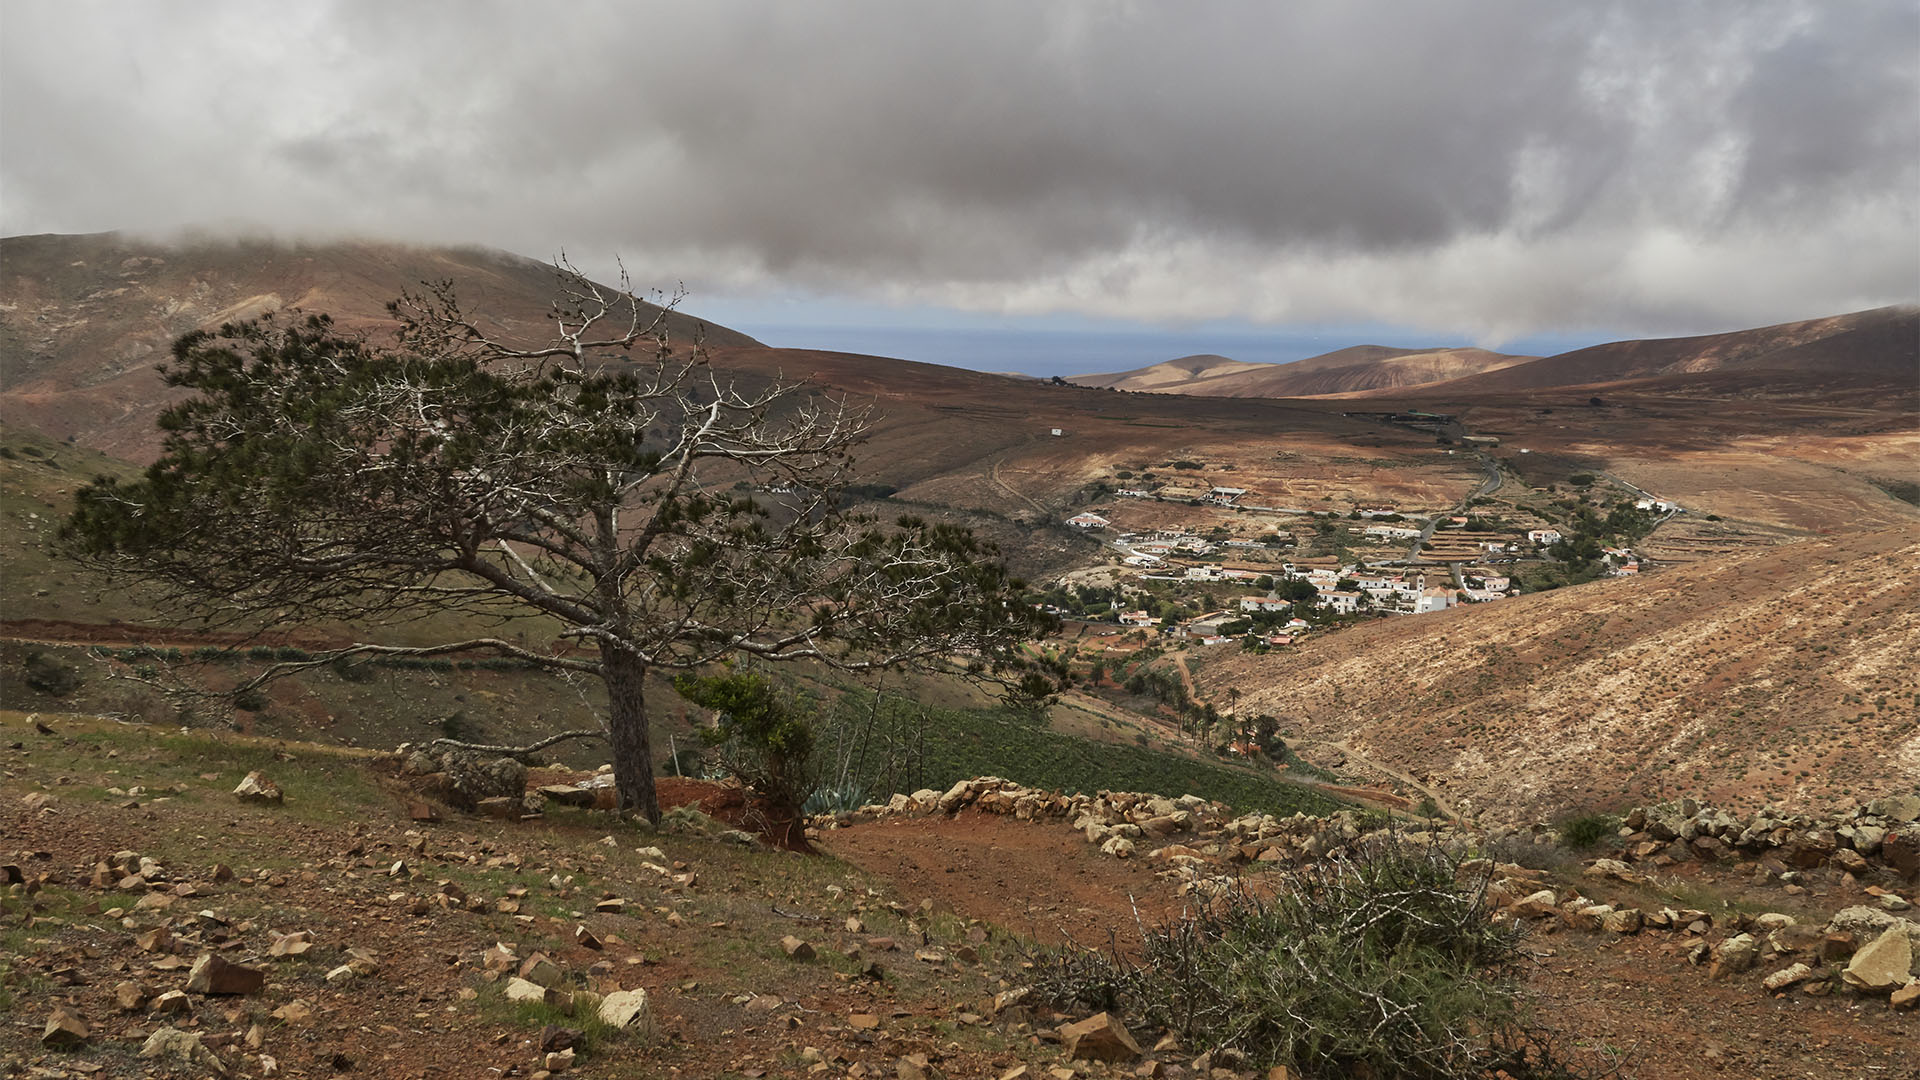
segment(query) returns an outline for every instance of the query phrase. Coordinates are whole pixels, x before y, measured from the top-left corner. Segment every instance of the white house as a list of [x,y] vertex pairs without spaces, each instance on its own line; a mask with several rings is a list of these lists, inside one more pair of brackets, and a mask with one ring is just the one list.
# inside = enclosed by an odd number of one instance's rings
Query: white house
[[1148,611],[1142,610],[1121,612],[1117,619],[1122,625],[1144,627],[1151,627],[1155,621]]
[[1200,581],[1217,581],[1225,579],[1224,568],[1218,565],[1206,564],[1187,567],[1185,574],[1186,579]]
[[1065,435],[1064,429],[1055,427],[1050,429],[1050,435],[1054,437],[1061,437]]
[[1444,610],[1455,605],[1456,597],[1452,591],[1445,589],[1424,589],[1415,603],[1414,613],[1426,613]]
[[1318,598],[1325,606],[1339,614],[1351,614],[1357,611],[1360,594],[1355,592],[1331,590],[1319,592]]
[[1148,491],[1140,489],[1117,489],[1114,493],[1116,496],[1134,498],[1147,498],[1151,496]]
[[1548,546],[1558,543],[1563,539],[1562,534],[1553,529],[1530,530],[1527,535],[1529,541],[1537,545]]
[[1247,493],[1247,489],[1215,486],[1210,489],[1207,496],[1208,500],[1223,505],[1231,505]]
[[1290,602],[1273,598],[1257,596],[1240,597],[1239,607],[1242,612],[1277,612],[1284,611],[1291,607]]
[[1066,520],[1067,524],[1073,527],[1084,529],[1097,529],[1104,528],[1110,524],[1109,520],[1096,514],[1090,513],[1082,513]]
[[1408,539],[1417,538],[1421,533],[1420,529],[1409,528],[1390,525],[1369,525],[1363,531],[1366,536],[1379,539]]

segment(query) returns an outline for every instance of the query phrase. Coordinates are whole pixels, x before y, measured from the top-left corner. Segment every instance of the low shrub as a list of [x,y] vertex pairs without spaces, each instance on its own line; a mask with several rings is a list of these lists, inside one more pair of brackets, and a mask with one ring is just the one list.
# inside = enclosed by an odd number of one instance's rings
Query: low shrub
[[1618,819],[1610,815],[1599,813],[1587,813],[1566,818],[1557,823],[1556,830],[1562,844],[1572,849],[1584,851],[1592,848],[1604,840],[1614,835],[1619,826]]
[[1058,1006],[1118,1010],[1147,1028],[1166,1028],[1195,1049],[1237,1050],[1261,1065],[1287,1065],[1302,1077],[1455,1078],[1492,1076],[1500,1069],[1516,1080],[1570,1076],[1517,1000],[1521,931],[1511,920],[1491,920],[1483,875],[1458,881],[1456,858],[1434,844],[1410,845],[1390,837],[1345,860],[1322,862],[1248,886],[1145,930],[1139,960],[1075,947],[1036,954],[1034,990]]

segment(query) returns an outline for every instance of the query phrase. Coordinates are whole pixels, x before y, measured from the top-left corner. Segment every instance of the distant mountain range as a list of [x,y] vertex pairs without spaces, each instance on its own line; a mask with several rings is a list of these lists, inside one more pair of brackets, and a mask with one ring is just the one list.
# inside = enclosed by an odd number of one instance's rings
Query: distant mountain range
[[1075,384],[1140,392],[1227,397],[1434,397],[1450,399],[1574,388],[1640,389],[1679,393],[1691,389],[1751,389],[1772,382],[1788,387],[1888,384],[1910,387],[1920,383],[1920,306],[1898,306],[1716,335],[1614,342],[1547,357],[1518,356],[1468,348],[1411,350],[1362,345],[1287,364],[1250,364],[1215,355],[1190,356],[1126,372],[1072,377]]

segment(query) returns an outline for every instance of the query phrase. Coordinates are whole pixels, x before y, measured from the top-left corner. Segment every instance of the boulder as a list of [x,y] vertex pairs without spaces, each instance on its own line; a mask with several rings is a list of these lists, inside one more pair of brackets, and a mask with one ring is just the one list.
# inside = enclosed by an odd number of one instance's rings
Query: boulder
[[635,1030],[644,1037],[650,1037],[655,1029],[655,1023],[647,993],[644,989],[635,989],[608,994],[600,1003],[597,1016],[604,1022],[616,1028]]
[[42,1045],[50,1049],[61,1050],[73,1049],[85,1043],[90,1036],[89,1028],[78,1015],[64,1007],[58,1007],[48,1016],[40,1041]]
[[1902,927],[1889,927],[1879,937],[1855,953],[1842,975],[1842,980],[1849,985],[1871,992],[1888,992],[1905,986],[1912,978],[1913,952],[1911,940]]
[[1508,909],[1515,917],[1537,917],[1553,913],[1557,910],[1557,896],[1552,889],[1541,889],[1517,901]]
[[1904,987],[1894,992],[1890,999],[1890,1006],[1894,1009],[1912,1009],[1920,1004],[1920,978],[1915,978],[1907,983]]
[[787,935],[781,939],[781,948],[788,958],[797,961],[809,961],[815,958],[816,953],[812,945],[794,935]]
[[265,985],[265,975],[262,971],[232,963],[213,953],[203,953],[194,963],[188,975],[187,990],[194,993],[213,995],[240,995],[258,993]]
[[1880,853],[1883,862],[1902,875],[1909,876],[1920,874],[1920,827],[1910,824],[1895,832],[1891,831],[1887,833],[1881,845]]
[[1897,822],[1909,822],[1920,821],[1920,796],[1892,796],[1874,800],[1868,803],[1866,808],[1868,812]]
[[474,810],[486,799],[507,799],[524,806],[528,770],[524,764],[512,758],[503,757],[487,759],[474,752],[450,748],[439,755],[440,772],[446,777],[439,787],[449,802],[463,809]]
[[564,991],[548,987],[517,977],[511,977],[505,989],[505,996],[508,1001],[517,1002],[542,1003],[562,1008],[571,1008],[571,995]]
[[1752,967],[1758,958],[1759,951],[1756,939],[1749,934],[1743,933],[1724,940],[1716,950],[1716,958],[1710,977],[1721,978],[1728,974],[1743,972]]
[[544,953],[536,952],[525,959],[518,968],[517,974],[519,978],[545,988],[557,987],[566,978],[562,968]]
[[547,785],[539,788],[538,793],[548,801],[572,807],[589,808],[594,806],[596,798],[594,790],[573,785]]
[[278,804],[284,802],[284,795],[277,785],[260,771],[256,770],[248,773],[232,793],[243,802]]
[[1138,1059],[1142,1054],[1141,1048],[1117,1018],[1106,1012],[1102,1012],[1086,1019],[1060,1028],[1064,1057],[1069,1060],[1093,1060],[1111,1062],[1128,1062]]
[[209,1069],[219,1075],[226,1075],[226,1065],[211,1049],[204,1045],[201,1034],[183,1032],[168,1025],[155,1031],[144,1041],[138,1056],[145,1059],[170,1058]]
[[1812,976],[1813,970],[1807,963],[1796,963],[1786,968],[1768,975],[1763,981],[1764,988],[1770,992],[1779,992],[1808,979]]
[[1602,917],[1601,928],[1609,932],[1620,934],[1633,934],[1639,932],[1643,924],[1642,914],[1638,909],[1628,908],[1608,912]]

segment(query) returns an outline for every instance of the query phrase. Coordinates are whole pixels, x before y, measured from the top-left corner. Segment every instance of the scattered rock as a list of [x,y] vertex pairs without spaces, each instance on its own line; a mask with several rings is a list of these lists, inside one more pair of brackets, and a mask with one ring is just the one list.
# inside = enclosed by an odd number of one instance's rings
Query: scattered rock
[[528,957],[518,968],[518,977],[522,980],[535,984],[543,988],[557,987],[565,978],[565,972],[544,953],[536,952]]
[[1920,978],[1914,978],[1903,987],[1893,993],[1890,999],[1890,1004],[1893,1009],[1914,1009],[1920,1002]]
[[142,1011],[148,996],[148,990],[139,983],[129,980],[120,982],[115,988],[115,1004],[120,1011],[132,1013]]
[[1756,940],[1749,934],[1742,933],[1726,940],[1719,946],[1711,973],[1712,978],[1720,978],[1728,974],[1743,972],[1751,968],[1758,958],[1759,950]]
[[1105,1011],[1060,1029],[1064,1055],[1069,1060],[1077,1059],[1116,1062],[1134,1061],[1143,1054],[1137,1043],[1117,1018]]
[[511,977],[505,989],[505,996],[509,1001],[542,1003],[570,1009],[572,996],[565,992],[518,977]]
[[1912,977],[1913,951],[1911,941],[1903,927],[1890,927],[1876,939],[1855,954],[1842,974],[1843,981],[1849,985],[1872,992],[1885,992],[1904,987]]
[[167,1026],[152,1033],[143,1044],[138,1056],[144,1059],[174,1058],[190,1064],[207,1068],[221,1075],[226,1075],[227,1066],[211,1049],[204,1045],[201,1034],[192,1034]]
[[278,804],[284,802],[284,796],[280,788],[260,771],[256,770],[247,774],[232,793],[243,802]]
[[647,993],[644,988],[610,993],[599,1003],[598,1016],[604,1022],[616,1028],[635,1030],[644,1037],[652,1037],[655,1025]]
[[265,972],[232,963],[213,953],[203,953],[194,963],[188,975],[187,990],[194,993],[213,995],[240,995],[257,993],[265,986]]
[[1601,917],[1601,928],[1609,932],[1620,934],[1633,934],[1639,932],[1643,923],[1642,913],[1638,909],[1628,908],[1608,912]]
[[793,935],[787,935],[781,939],[781,946],[786,955],[791,959],[798,961],[809,961],[815,958],[815,950],[810,944]]
[[538,793],[548,801],[572,807],[591,808],[595,805],[596,795],[595,790],[571,785],[546,785],[537,789]]
[[312,934],[308,931],[298,931],[275,937],[269,949],[269,955],[275,957],[296,957],[306,954],[312,947]]
[[85,1043],[91,1035],[88,1027],[78,1015],[64,1007],[58,1007],[49,1016],[40,1039],[41,1044],[49,1049],[62,1050],[73,1049]]
[[1813,969],[1805,963],[1796,963],[1766,977],[1761,985],[1770,992],[1778,992],[1804,981],[1813,975]]

